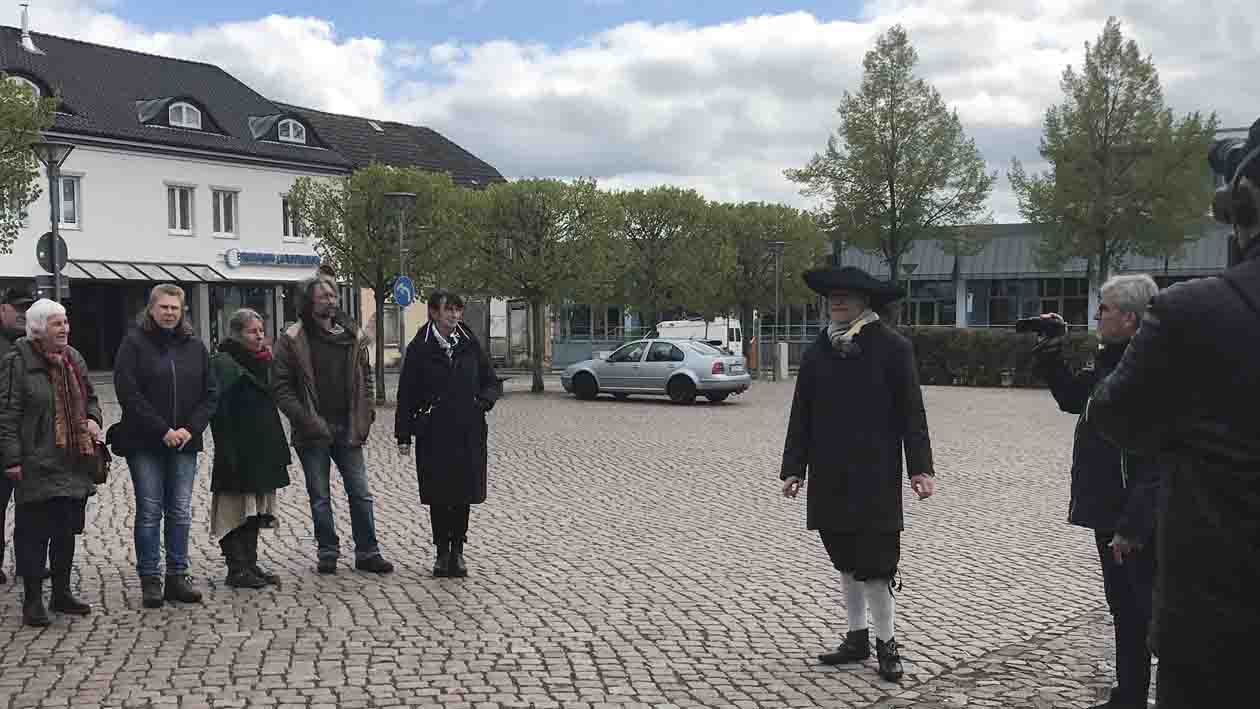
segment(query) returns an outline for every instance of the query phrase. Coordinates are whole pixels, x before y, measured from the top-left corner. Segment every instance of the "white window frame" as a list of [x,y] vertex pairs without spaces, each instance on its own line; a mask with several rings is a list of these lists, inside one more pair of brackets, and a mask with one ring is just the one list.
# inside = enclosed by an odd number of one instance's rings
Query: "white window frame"
[[[62,172],[59,177],[58,190],[58,204],[59,208],[58,219],[59,229],[82,230],[83,212],[83,194],[82,190],[83,174]],[[75,184],[74,214],[75,222],[66,222],[63,217],[65,213],[64,182],[69,180]]]
[[282,229],[282,233],[283,241],[289,243],[301,243],[306,241],[306,236],[302,233],[300,222],[292,218],[290,207],[290,196],[286,193],[281,193]]
[[17,75],[9,75],[7,78],[11,81],[27,88],[31,90],[36,101],[42,98],[42,91],[36,83],[25,77]]
[[[282,119],[277,126],[277,132],[278,140],[282,142],[306,145],[307,141],[307,129],[302,123],[294,119]],[[285,127],[289,127],[289,137],[285,136],[283,131]],[[300,138],[295,135],[295,131],[300,131]]]
[[[184,183],[175,183],[167,182],[165,186],[168,201],[166,213],[168,220],[168,233],[175,236],[190,237],[195,236],[196,228],[196,196],[197,190],[196,186]],[[178,209],[178,193],[181,189],[189,192],[187,220],[189,226],[187,230],[179,228],[181,214]],[[174,227],[170,222],[172,199],[176,209],[176,219]]]
[[[178,102],[168,107],[168,122],[171,127],[198,130],[202,130],[202,111],[195,106],[187,102]],[[184,119],[176,121],[176,109],[180,108],[184,109],[183,115]],[[189,115],[196,116],[194,121],[187,120]]]
[[[238,239],[240,235],[240,195],[241,191],[240,187],[217,186],[211,186],[211,228],[213,236],[217,238]],[[231,219],[231,230],[225,230],[215,227],[216,221],[222,228],[224,220],[221,211],[223,196],[229,196],[232,202]]]

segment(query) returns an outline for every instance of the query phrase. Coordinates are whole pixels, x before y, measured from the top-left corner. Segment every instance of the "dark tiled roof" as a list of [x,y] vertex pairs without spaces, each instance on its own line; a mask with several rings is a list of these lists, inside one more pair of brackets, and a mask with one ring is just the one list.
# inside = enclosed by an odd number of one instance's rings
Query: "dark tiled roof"
[[[966,228],[990,239],[979,254],[962,257],[959,264],[960,275],[965,278],[1015,278],[1087,273],[1084,259],[1072,259],[1053,272],[1043,268],[1037,263],[1037,250],[1041,237],[1038,226],[1026,223],[973,225]],[[1203,276],[1219,273],[1227,267],[1230,228],[1205,220],[1194,231],[1203,237],[1190,244],[1182,258],[1169,260],[1169,275]],[[937,240],[918,240],[902,259],[903,263],[917,263],[912,279],[949,279],[952,275],[955,257],[943,251]],[[887,278],[890,269],[881,257],[848,247],[842,253],[841,264],[857,266],[876,276]],[[1141,272],[1164,273],[1164,260],[1131,254],[1124,259],[1119,273]]]
[[[141,142],[165,147],[202,149],[251,157],[301,162],[345,170],[351,166],[349,160],[319,141],[317,128],[307,138],[313,145],[302,146],[254,140],[249,118],[279,115],[287,111],[264,97],[218,67],[208,64],[168,58],[32,32],[33,41],[45,54],[33,54],[21,48],[19,29],[0,26],[0,70],[29,77],[61,98],[65,113],[58,113],[53,129],[60,132]],[[185,130],[142,125],[140,111],[154,107],[140,102],[177,98],[186,99],[209,114],[211,122],[203,121],[207,131]]]
[[396,167],[416,167],[427,170],[449,173],[458,185],[473,187],[483,187],[506,180],[495,168],[432,129],[394,122],[328,113],[301,107],[279,104],[283,108],[301,115],[335,149],[346,156],[359,168],[378,163]]

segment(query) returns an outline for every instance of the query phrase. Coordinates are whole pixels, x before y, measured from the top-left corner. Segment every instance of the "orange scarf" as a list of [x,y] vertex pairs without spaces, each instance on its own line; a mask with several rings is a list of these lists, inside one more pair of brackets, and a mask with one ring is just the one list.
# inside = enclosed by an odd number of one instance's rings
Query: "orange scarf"
[[32,340],[33,349],[42,356],[48,364],[49,379],[54,391],[56,444],[59,449],[70,449],[73,444],[80,456],[95,456],[95,442],[87,427],[86,399],[80,373],[72,360],[63,353],[48,352],[38,341]]

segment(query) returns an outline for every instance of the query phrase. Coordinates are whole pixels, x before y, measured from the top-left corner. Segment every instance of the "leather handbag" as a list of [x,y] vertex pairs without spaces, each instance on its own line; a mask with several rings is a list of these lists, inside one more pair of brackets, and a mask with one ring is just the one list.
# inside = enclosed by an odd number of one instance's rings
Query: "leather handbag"
[[97,442],[95,448],[96,453],[93,468],[93,482],[97,485],[102,485],[107,483],[112,465],[112,457],[107,446],[103,443]]

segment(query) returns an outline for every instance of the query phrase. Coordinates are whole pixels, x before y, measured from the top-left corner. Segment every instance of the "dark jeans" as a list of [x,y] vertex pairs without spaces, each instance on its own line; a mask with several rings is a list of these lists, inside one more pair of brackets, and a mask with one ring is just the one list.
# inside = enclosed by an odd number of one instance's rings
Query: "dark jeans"
[[381,555],[374,522],[374,499],[370,491],[362,448],[339,442],[330,447],[320,446],[301,449],[298,454],[304,473],[320,560],[340,558],[340,541],[336,532],[330,487],[331,467],[334,462],[341,475],[349,503],[356,562]]
[[6,528],[7,509],[13,492],[13,482],[0,471],[0,568],[2,570],[5,547],[4,531]]
[[1111,701],[1122,707],[1146,708],[1151,676],[1151,654],[1147,645],[1148,631],[1152,615],[1155,568],[1155,550],[1151,544],[1125,557],[1123,564],[1116,564],[1109,544],[1113,536],[1112,532],[1097,531],[1096,545],[1102,567],[1105,593],[1113,621],[1116,650],[1116,670],[1117,686]]
[[456,541],[463,544],[466,540],[471,505],[430,505],[430,513],[434,544],[441,547],[444,543]]
[[166,561],[165,572],[169,575],[185,574],[189,567],[188,547],[192,520],[191,502],[199,455],[194,452],[162,451],[140,451],[126,457],[136,495],[136,517],[134,529],[138,573],[142,578],[162,575],[162,535],[164,522]]
[[51,569],[54,579],[63,580],[68,578],[73,562],[75,546],[75,535],[83,531],[86,505],[86,499],[59,497],[47,500],[15,506],[15,552],[18,574],[25,579],[41,579],[46,567]]

